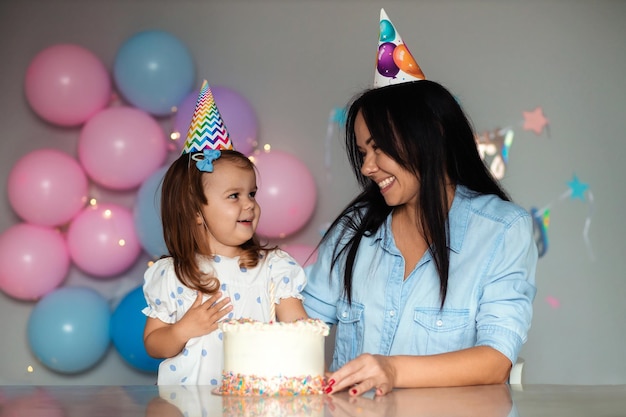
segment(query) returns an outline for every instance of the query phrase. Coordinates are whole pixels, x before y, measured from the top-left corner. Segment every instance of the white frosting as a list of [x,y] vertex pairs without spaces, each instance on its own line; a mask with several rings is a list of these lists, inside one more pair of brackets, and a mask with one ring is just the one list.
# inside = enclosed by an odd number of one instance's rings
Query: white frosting
[[234,320],[222,322],[219,326],[223,332],[224,352],[224,371],[235,374],[250,375],[269,378],[276,376],[292,377],[307,376],[319,376],[324,374],[324,338],[329,334],[329,329],[326,324],[318,320],[309,319],[290,323],[277,322],[273,323],[267,323],[247,321],[242,322]]

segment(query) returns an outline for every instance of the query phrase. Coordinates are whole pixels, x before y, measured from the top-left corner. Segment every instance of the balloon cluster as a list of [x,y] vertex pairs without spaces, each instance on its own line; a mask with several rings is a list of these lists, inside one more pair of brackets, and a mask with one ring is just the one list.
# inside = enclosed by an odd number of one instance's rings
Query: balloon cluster
[[379,36],[380,44],[378,49],[377,64],[377,70],[383,77],[394,78],[401,70],[408,74],[418,77],[422,77],[423,75],[417,63],[404,43],[398,43],[394,42],[397,34],[393,25],[389,20],[383,19],[380,23],[380,29]]
[[[142,336],[146,318],[141,311],[145,306],[141,285],[128,293],[112,312],[108,301],[95,290],[84,287],[62,287],[72,264],[93,279],[113,279],[131,268],[145,251],[153,260],[166,253],[160,218],[160,184],[167,168],[168,151],[181,151],[197,98],[194,62],[189,50],[180,40],[165,31],[151,30],[134,34],[118,50],[111,75],[97,56],[83,47],[72,44],[53,45],[39,52],[28,65],[24,82],[25,97],[33,112],[51,125],[80,129],[76,158],[55,149],[37,149],[19,159],[12,168],[8,180],[8,197],[12,208],[22,221],[0,234],[0,290],[13,298],[36,302],[28,321],[28,341],[35,357],[52,370],[64,373],[82,372],[94,366],[105,354],[111,342],[126,362],[142,371],[156,371],[159,361],[150,358],[144,350]],[[315,209],[316,190],[312,175],[301,161],[290,153],[275,151],[257,152],[257,119],[253,108],[241,94],[227,87],[212,86],[213,94],[236,149],[251,157],[257,165],[260,188],[257,196],[264,210],[258,233],[269,238],[283,238],[303,228]],[[137,190],[134,208],[129,208],[115,203],[97,201],[88,194],[93,187],[119,192]],[[311,247],[296,244],[297,260],[304,264],[315,249]],[[170,142],[156,117],[174,117]],[[116,92],[124,99],[122,105],[112,100]]]

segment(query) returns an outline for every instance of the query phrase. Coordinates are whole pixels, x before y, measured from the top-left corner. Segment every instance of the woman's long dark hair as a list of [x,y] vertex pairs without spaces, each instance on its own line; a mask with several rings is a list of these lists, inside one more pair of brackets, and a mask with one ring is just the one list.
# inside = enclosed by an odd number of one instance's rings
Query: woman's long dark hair
[[337,227],[344,229],[347,242],[342,238],[335,246],[331,267],[335,267],[341,259],[345,259],[344,276],[344,291],[348,301],[352,301],[352,285],[354,265],[359,245],[364,236],[371,236],[379,229],[393,209],[386,204],[377,184],[362,174],[363,155],[357,149],[355,133],[355,120],[360,111],[377,147],[405,169],[415,174],[420,184],[417,214],[423,229],[424,237],[439,274],[441,306],[442,308],[447,294],[449,269],[448,226],[447,218],[449,203],[446,190],[448,185],[463,185],[476,192],[483,194],[494,194],[505,200],[511,200],[480,158],[471,124],[461,107],[449,91],[436,82],[422,80],[365,91],[354,100],[348,110],[346,125],[346,149],[349,161],[362,191],[342,212],[332,224],[322,241],[330,236],[330,231]]

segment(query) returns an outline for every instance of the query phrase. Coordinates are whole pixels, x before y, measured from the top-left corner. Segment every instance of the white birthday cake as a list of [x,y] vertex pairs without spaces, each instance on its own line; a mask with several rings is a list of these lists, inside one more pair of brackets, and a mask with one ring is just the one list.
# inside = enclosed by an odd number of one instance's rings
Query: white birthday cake
[[223,395],[254,396],[285,396],[322,394],[325,386],[324,373],[325,364],[324,357],[325,338],[329,333],[329,327],[322,321],[315,319],[304,319],[289,323],[277,322],[265,323],[246,319],[222,321],[219,326],[223,333],[224,359],[223,378],[219,393]]

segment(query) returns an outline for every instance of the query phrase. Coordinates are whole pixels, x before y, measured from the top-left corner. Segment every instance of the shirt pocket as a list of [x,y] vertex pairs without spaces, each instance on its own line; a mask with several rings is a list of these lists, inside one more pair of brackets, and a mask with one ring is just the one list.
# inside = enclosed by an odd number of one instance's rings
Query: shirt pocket
[[339,368],[362,353],[364,330],[363,318],[364,314],[364,305],[354,302],[351,304],[344,300],[340,300],[337,306],[337,324],[335,346],[331,370],[335,370]]
[[415,308],[414,312],[415,334],[415,342],[417,346],[418,354],[428,355],[449,352],[472,346],[471,331],[469,309],[463,309]]

